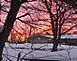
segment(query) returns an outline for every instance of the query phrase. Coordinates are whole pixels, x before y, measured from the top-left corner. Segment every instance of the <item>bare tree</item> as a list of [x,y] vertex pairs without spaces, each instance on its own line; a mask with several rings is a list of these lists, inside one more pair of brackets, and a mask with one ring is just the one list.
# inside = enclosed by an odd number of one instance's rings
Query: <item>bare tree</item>
[[[6,18],[5,21],[2,32],[0,34],[0,57],[1,61],[2,61],[2,57],[3,47],[5,46],[5,42],[7,39],[11,30],[16,19],[17,14],[21,5],[22,4],[26,2],[30,2],[35,1],[37,0],[29,0],[31,1],[25,0],[10,0],[11,4],[10,9]],[[10,1],[6,0],[4,0],[8,2]]]
[[[59,38],[60,39],[62,34],[65,34],[75,27],[77,26],[77,22],[76,24],[77,20],[76,14],[77,16],[76,11],[77,11],[76,6],[74,9],[72,5],[70,5],[70,1],[68,5],[65,1],[59,0],[53,0],[55,1],[51,0],[46,1],[48,0],[42,0],[42,1],[45,5],[48,11],[50,17],[52,29],[53,34],[53,38],[54,42],[53,43],[53,47],[52,51],[57,51],[57,47],[59,42]],[[70,28],[65,31],[63,30],[62,32],[63,27],[64,29],[65,24],[68,24],[69,22],[70,20],[70,24],[74,24],[71,26],[68,25]],[[54,7],[56,9],[54,9],[55,11],[56,12],[51,11],[53,10]],[[55,6],[53,7],[53,3]],[[64,32],[63,33],[63,31],[64,31]]]

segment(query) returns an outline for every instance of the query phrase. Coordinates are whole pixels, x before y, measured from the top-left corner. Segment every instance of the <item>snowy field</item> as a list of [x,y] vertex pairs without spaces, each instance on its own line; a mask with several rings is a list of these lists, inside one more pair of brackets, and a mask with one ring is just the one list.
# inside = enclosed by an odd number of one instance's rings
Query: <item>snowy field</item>
[[18,55],[20,52],[20,60],[22,57],[22,61],[26,61],[23,59],[40,59],[45,60],[43,59],[49,60],[53,60],[51,59],[55,60],[66,61],[77,61],[77,46],[73,46],[61,45],[58,46],[58,51],[56,52],[51,52],[52,46],[52,44],[35,44],[33,45],[33,49],[31,49],[31,44],[29,43],[19,44],[15,45],[17,44],[13,44],[5,43],[5,47],[3,53],[3,61],[5,61],[7,60],[5,59],[9,59],[6,61],[12,61],[17,61]]

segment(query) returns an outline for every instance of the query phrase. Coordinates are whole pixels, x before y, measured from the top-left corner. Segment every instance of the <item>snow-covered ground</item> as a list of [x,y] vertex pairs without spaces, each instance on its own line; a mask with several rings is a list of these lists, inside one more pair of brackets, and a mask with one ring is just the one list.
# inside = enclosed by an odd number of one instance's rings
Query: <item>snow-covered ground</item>
[[[33,47],[33,51],[31,48],[31,44],[29,43],[19,44],[15,45],[17,44],[13,44],[5,43],[5,47],[3,53],[3,58],[4,56],[3,61],[6,61],[6,59],[13,61],[16,61],[19,53],[21,53],[20,57],[21,55],[20,60],[21,58],[28,59],[40,59],[53,60],[51,59],[55,60],[66,61],[77,61],[77,46],[73,46],[63,45],[59,45],[58,48],[59,51],[55,52],[51,52],[52,46],[52,44],[34,44]],[[64,50],[59,50],[62,49]],[[24,61],[23,59],[22,61]]]

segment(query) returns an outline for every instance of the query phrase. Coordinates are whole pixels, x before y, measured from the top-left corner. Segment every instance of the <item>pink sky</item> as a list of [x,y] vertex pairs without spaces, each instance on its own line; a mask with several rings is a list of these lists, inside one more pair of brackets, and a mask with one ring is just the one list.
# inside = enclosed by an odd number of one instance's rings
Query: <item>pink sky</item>
[[[52,31],[50,30],[44,32],[44,30],[51,29],[51,24],[50,24],[49,15],[46,13],[41,12],[41,13],[39,12],[40,14],[35,14],[34,12],[36,11],[33,10],[33,11],[28,10],[29,11],[29,13],[33,13],[33,14],[31,14],[32,17],[29,16],[25,16],[25,17],[19,18],[25,21],[27,21],[27,23],[31,23],[32,21],[31,18],[36,20],[34,20],[34,23],[37,22],[37,24],[42,24],[43,25],[35,26],[35,25],[32,25],[32,26],[39,27],[38,28],[34,30],[34,29],[31,30],[32,31],[32,35],[33,33],[45,33],[46,32],[52,33]],[[29,32],[31,27],[29,25],[22,23],[18,20],[15,21],[15,23],[14,23],[14,28],[16,30],[22,34],[24,33],[28,35]],[[5,13],[5,12],[1,11],[1,15],[0,16],[1,17],[1,22],[0,22],[0,25],[3,25],[3,23],[4,23],[7,15],[7,13]],[[25,9],[20,8],[19,12],[18,12],[17,17],[21,16],[21,15],[23,15],[27,12]],[[67,25],[66,26],[64,26],[64,30],[68,29],[71,25],[74,25],[72,23],[67,23]],[[69,33],[74,33],[74,32],[77,32],[77,27],[73,28]],[[43,19],[48,19],[47,21],[49,21],[49,22],[39,21],[38,18],[43,20]],[[52,11],[55,13],[55,4],[53,4],[53,8]],[[36,6],[40,7],[38,5],[39,3],[38,2],[32,3],[32,4],[36,4]],[[2,3],[2,5],[4,4],[4,5],[6,5],[6,2]],[[8,8],[6,8],[7,11],[9,11],[9,7]],[[9,6],[11,5],[9,3],[7,4]],[[77,15],[73,17],[77,18]],[[48,25],[48,26],[45,26],[45,24]],[[39,17],[39,15],[41,16]],[[39,29],[40,27],[41,29]],[[25,4],[22,4],[25,5]],[[21,29],[21,28],[23,28]],[[43,24],[44,24],[44,25]],[[64,24],[65,25],[65,24]],[[49,26],[49,27],[48,27]],[[23,30],[22,30],[23,29]]]

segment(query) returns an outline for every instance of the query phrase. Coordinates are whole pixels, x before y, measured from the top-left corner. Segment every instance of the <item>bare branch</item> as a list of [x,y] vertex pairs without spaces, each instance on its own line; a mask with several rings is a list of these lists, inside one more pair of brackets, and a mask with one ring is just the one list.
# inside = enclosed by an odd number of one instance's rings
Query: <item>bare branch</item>
[[65,34],[75,27],[77,26],[77,24],[73,26],[66,31],[61,34]]
[[25,14],[21,16],[16,18],[17,19],[22,18],[20,17],[24,17],[31,14],[27,13],[25,13]]

